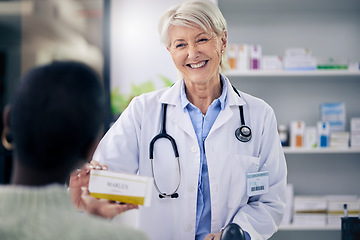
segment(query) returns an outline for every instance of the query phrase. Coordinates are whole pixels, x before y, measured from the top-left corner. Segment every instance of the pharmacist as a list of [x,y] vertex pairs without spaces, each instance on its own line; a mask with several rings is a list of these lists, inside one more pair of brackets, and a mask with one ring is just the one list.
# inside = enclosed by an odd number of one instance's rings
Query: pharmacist
[[226,22],[217,6],[209,1],[188,1],[173,7],[162,15],[159,26],[161,38],[166,45],[175,65],[182,75],[182,79],[178,81],[171,87],[142,95],[133,99],[130,104],[100,142],[93,158],[102,165],[107,165],[110,171],[137,173],[144,176],[154,177],[154,187],[150,207],[139,206],[138,227],[143,230],[154,240],[219,239],[223,227],[232,222],[237,223],[246,233],[247,239],[268,239],[276,231],[282,219],[285,206],[285,192],[287,172],[285,160],[277,130],[277,123],[272,108],[263,101],[233,88],[229,80],[218,72],[226,66],[227,27]]

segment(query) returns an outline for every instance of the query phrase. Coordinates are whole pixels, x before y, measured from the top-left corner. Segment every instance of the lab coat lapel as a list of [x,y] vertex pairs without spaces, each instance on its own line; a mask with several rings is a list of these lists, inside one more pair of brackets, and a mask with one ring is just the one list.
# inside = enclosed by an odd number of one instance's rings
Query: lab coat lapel
[[175,124],[181,129],[193,138],[197,139],[196,138],[195,132],[193,128],[191,120],[189,114],[185,111],[183,110],[180,99],[180,95],[181,81],[179,80],[171,87],[161,96],[160,101],[162,103],[166,103],[168,104],[167,113],[167,117],[168,121],[172,121]]
[[[238,106],[246,104],[244,100],[235,93],[229,80],[225,77],[224,76],[227,87],[227,102],[224,109],[220,112],[209,133],[209,135],[216,130],[222,126],[233,117],[234,113],[235,115],[239,110]],[[236,109],[236,111],[233,110]]]
[[186,110],[185,112],[180,104],[177,104],[174,109],[171,110],[173,111],[169,111],[169,116],[168,114],[169,120],[170,120],[174,122],[177,126],[193,138],[197,139],[196,138],[195,132],[189,115]]
[[209,133],[209,135],[213,132],[219,128],[232,118],[233,114],[233,112],[230,107],[224,107],[226,108],[222,111],[221,111],[213,125]]

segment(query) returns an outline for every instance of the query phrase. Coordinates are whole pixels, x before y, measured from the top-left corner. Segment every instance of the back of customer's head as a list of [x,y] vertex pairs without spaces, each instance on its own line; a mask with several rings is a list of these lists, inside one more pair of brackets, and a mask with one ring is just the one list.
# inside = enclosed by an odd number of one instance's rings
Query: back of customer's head
[[10,123],[11,131],[15,147],[15,157],[22,164],[33,168],[47,170],[62,169],[69,171],[78,166],[80,159],[86,160],[89,154],[89,150],[96,140],[103,121],[104,101],[103,90],[97,74],[90,68],[82,63],[74,62],[55,62],[51,64],[35,68],[25,75],[19,85],[11,108]]

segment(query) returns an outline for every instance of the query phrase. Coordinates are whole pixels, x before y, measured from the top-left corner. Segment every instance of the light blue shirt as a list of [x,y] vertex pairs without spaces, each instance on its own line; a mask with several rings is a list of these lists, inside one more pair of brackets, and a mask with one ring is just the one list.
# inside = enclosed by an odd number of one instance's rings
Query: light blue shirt
[[[205,151],[205,142],[209,132],[221,110],[223,110],[225,106],[227,94],[227,84],[221,75],[220,77],[222,84],[222,93],[220,97],[212,102],[207,111],[205,117],[202,113],[199,108],[190,103],[186,97],[184,81],[182,82],[181,93],[181,101],[183,109],[188,111],[195,131],[200,149],[200,165],[198,187],[197,205],[196,214],[196,227],[195,240],[203,240],[211,231],[211,204],[209,180],[208,174],[207,161]],[[250,240],[251,239],[248,233],[244,231],[246,240]]]
[[182,83],[181,94],[181,100],[183,109],[188,111],[195,131],[200,149],[200,166],[198,186],[197,208],[196,215],[196,240],[203,240],[211,231],[211,209],[210,190],[208,174],[207,161],[205,153],[205,142],[209,132],[218,115],[224,108],[226,100],[227,86],[223,79],[221,79],[223,87],[221,96],[213,101],[209,107],[205,116],[202,113],[199,108],[198,108],[188,101],[186,96],[184,82]]

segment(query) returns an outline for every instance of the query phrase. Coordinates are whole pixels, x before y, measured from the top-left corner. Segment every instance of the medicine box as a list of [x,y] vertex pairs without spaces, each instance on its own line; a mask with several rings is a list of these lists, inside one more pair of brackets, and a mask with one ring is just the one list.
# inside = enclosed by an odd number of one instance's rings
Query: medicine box
[[292,121],[290,124],[290,146],[293,147],[304,147],[305,126],[305,122],[303,121]]
[[96,198],[107,199],[113,201],[117,201],[125,203],[135,204],[139,205],[150,206],[151,200],[151,194],[153,186],[153,178],[143,176],[128,174],[124,174],[110,171],[98,170],[93,170],[90,172],[89,189],[90,195]]
[[351,134],[351,139],[350,141],[351,147],[360,147],[360,118],[351,118],[350,122]]
[[326,122],[324,121],[329,122],[330,126],[330,132],[335,131],[345,131],[346,119],[345,107],[345,103],[339,102],[333,102],[331,103],[324,103],[320,105],[321,119],[321,121]]

